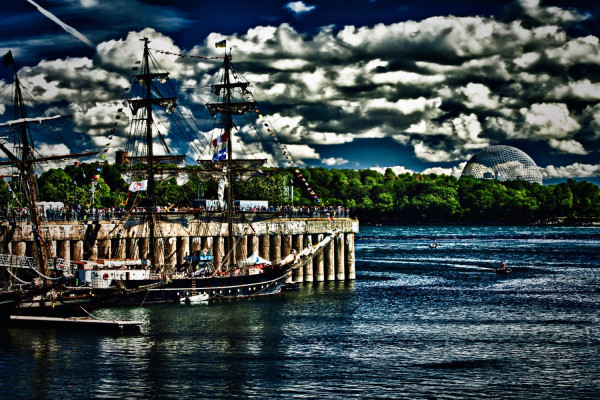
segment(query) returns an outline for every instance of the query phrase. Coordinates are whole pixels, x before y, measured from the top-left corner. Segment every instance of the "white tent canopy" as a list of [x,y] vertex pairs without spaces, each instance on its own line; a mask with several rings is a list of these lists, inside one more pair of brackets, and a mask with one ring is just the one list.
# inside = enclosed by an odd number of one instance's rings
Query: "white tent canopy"
[[239,267],[244,267],[251,266],[259,264],[265,264],[269,265],[273,264],[270,261],[260,257],[257,253],[255,253],[246,259],[239,262]]

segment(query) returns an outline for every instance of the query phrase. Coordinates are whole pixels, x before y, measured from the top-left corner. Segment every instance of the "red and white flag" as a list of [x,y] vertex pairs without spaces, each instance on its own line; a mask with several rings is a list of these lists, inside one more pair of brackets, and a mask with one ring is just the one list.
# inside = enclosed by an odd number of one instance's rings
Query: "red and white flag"
[[214,147],[216,147],[227,142],[228,138],[228,132],[226,131],[220,136],[212,141]]
[[148,182],[147,180],[142,180],[144,181],[136,181],[131,183],[129,187],[129,192],[145,191],[147,190],[147,186]]

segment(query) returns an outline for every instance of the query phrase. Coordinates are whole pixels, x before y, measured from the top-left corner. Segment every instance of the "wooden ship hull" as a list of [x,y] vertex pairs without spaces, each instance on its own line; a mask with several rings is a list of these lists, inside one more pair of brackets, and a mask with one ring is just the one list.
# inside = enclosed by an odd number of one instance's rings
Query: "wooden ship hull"
[[103,296],[102,293],[112,289],[96,288],[90,289],[99,296],[104,298],[102,306],[139,306],[166,303],[178,303],[187,296],[197,294],[207,294],[209,300],[235,299],[271,295],[279,293],[288,275],[289,269],[279,269],[253,275],[231,276],[193,277],[181,277],[166,281],[150,279],[118,281],[116,284],[124,289],[122,296],[112,295]]

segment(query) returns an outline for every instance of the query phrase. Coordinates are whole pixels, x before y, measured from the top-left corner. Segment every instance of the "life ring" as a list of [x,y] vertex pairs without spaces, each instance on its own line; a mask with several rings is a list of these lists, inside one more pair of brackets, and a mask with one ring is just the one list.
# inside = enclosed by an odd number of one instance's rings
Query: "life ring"
[[108,273],[104,273],[103,275],[103,279],[106,280],[110,279],[109,278],[109,274]]

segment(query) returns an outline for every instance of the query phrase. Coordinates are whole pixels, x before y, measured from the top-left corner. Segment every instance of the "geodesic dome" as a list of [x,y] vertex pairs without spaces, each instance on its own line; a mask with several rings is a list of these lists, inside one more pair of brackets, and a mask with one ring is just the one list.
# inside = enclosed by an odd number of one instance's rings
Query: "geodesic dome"
[[542,175],[540,170],[532,159],[524,152],[514,147],[503,145],[497,145],[483,149],[472,157],[467,163],[460,176],[473,176],[479,179],[494,179],[502,181],[521,180],[542,184]]

